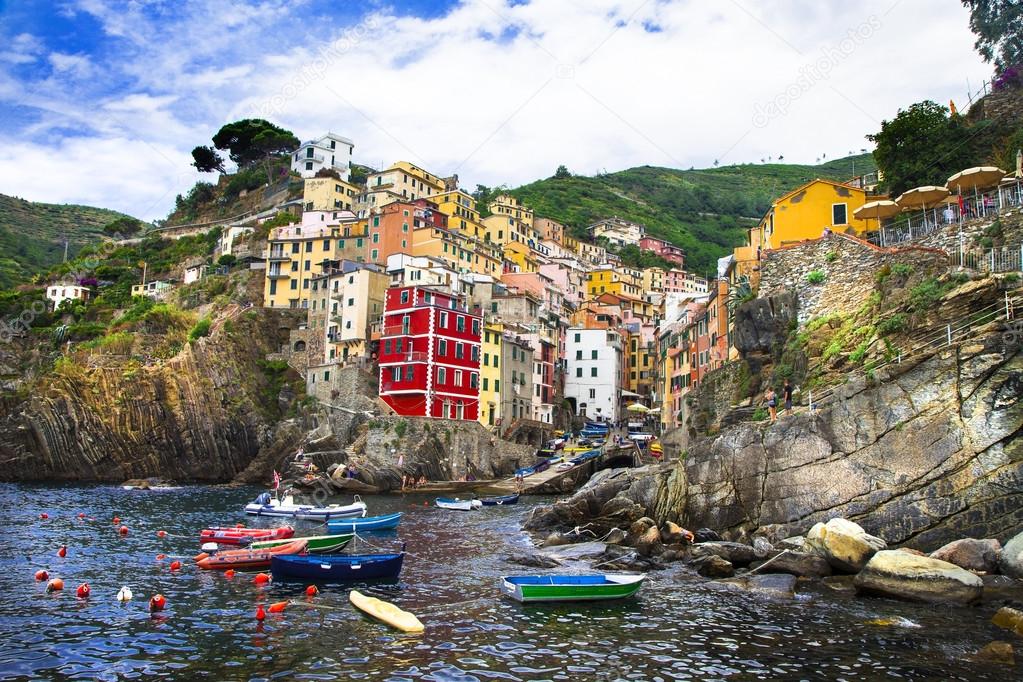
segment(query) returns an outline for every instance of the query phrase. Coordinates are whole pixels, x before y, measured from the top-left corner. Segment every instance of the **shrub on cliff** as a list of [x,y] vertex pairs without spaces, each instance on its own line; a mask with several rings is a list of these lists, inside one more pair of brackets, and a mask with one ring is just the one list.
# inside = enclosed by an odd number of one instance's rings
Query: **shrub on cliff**
[[814,285],[821,284],[826,280],[826,276],[824,272],[820,270],[814,270],[807,274],[806,279],[807,282]]
[[190,343],[194,343],[197,339],[209,336],[212,324],[209,317],[203,317],[193,326],[188,335],[188,339]]

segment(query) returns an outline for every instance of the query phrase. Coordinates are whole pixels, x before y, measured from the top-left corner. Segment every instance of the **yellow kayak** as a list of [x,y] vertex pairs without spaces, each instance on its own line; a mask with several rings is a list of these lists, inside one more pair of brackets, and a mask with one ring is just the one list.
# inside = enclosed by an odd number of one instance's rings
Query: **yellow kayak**
[[406,632],[422,632],[425,628],[414,614],[407,612],[388,602],[364,595],[356,590],[352,590],[349,595],[351,603],[357,608],[367,614],[393,627]]

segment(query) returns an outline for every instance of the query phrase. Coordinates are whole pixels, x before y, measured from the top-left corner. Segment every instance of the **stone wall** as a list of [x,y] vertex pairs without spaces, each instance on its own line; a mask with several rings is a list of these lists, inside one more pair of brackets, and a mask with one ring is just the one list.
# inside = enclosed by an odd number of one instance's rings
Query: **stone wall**
[[[798,322],[801,326],[811,319],[831,312],[857,310],[873,293],[875,273],[883,266],[898,263],[910,264],[918,271],[927,270],[942,271],[948,268],[948,256],[942,250],[920,246],[911,246],[882,249],[860,239],[846,235],[834,234],[828,236],[765,252],[761,267],[760,297],[794,292],[799,302]],[[825,277],[823,283],[813,284],[806,279],[814,271],[821,271]]]
[[959,250],[961,246],[966,249],[974,249],[981,248],[981,240],[989,236],[989,232],[996,218],[1000,224],[999,237],[993,241],[995,246],[1007,245],[1016,249],[1023,240],[1023,212],[1019,209],[1006,210],[999,216],[965,221],[962,225],[956,224],[944,226],[918,239],[914,240],[913,244],[941,249],[954,256]]
[[988,94],[976,102],[969,110],[968,117],[973,122],[988,119],[1012,125],[1018,125],[1021,111],[1023,111],[1023,88],[1007,88]]

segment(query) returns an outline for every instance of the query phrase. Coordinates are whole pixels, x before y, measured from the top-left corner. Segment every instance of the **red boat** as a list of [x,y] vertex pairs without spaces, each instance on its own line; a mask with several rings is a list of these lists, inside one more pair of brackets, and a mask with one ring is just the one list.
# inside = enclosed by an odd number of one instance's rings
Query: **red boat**
[[210,570],[222,570],[231,569],[240,570],[269,568],[271,563],[271,557],[275,555],[298,554],[305,551],[307,543],[305,539],[297,539],[292,542],[286,544],[264,549],[253,550],[245,549],[221,551],[200,560],[196,563],[200,568]]
[[214,527],[202,530],[200,535],[202,543],[214,542],[219,544],[238,545],[247,545],[255,541],[286,539],[292,538],[294,534],[294,528],[287,526],[267,529],[262,528]]

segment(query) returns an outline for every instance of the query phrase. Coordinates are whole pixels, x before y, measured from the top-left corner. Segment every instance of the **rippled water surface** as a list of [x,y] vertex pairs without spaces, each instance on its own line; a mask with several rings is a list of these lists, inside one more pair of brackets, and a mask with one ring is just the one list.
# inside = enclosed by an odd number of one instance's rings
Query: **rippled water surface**
[[[767,602],[744,594],[726,593],[689,578],[678,568],[651,574],[637,598],[608,604],[522,605],[498,596],[497,577],[530,570],[505,563],[501,557],[530,545],[518,528],[531,503],[467,513],[424,507],[425,496],[367,497],[371,513],[406,512],[397,534],[370,537],[370,542],[391,549],[406,540],[409,552],[399,584],[361,587],[416,613],[427,627],[421,635],[401,635],[359,615],[347,602],[347,588],[329,585],[316,599],[307,600],[299,583],[255,587],[251,575],[198,571],[187,558],[177,573],[167,569],[172,556],[190,557],[198,552],[198,530],[209,525],[276,525],[279,521],[247,519],[240,510],[259,490],[194,487],[154,492],[125,491],[115,487],[37,487],[0,485],[4,519],[0,567],[0,679],[125,679],[161,676],[172,679],[431,680],[586,680],[1011,679],[1012,670],[972,662],[968,657],[987,642],[1007,636],[989,623],[991,608],[951,609],[854,598],[810,585],[795,603]],[[40,567],[65,580],[65,591],[49,594],[32,577]],[[292,600],[285,612],[257,623],[254,614],[257,603]],[[147,598],[158,591],[168,598],[168,609],[155,616],[147,611]],[[131,587],[136,599],[123,606],[114,597],[122,584]],[[83,581],[92,585],[92,598],[78,601],[74,588]],[[299,522],[299,534],[323,533],[313,522]],[[111,520],[116,514],[131,532],[120,538]],[[877,626],[868,620],[902,618],[902,626]],[[69,547],[66,559],[55,554],[62,543]]]

